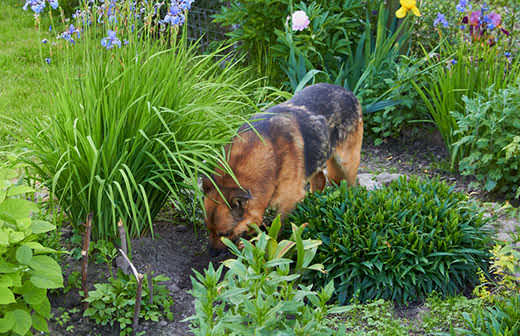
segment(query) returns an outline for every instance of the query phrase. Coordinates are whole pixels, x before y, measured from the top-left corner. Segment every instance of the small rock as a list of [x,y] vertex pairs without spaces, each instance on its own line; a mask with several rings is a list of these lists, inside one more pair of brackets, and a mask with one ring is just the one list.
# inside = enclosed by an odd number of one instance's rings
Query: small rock
[[381,185],[378,181],[375,180],[375,176],[372,174],[365,173],[363,174],[358,174],[358,183],[359,185],[364,187],[369,190],[373,190],[382,186]]
[[387,185],[393,181],[399,179],[401,176],[405,176],[401,174],[382,173],[375,177],[377,181],[378,182],[383,185]]
[[163,327],[165,327],[168,323],[168,322],[163,320],[161,321],[160,321],[159,325]]

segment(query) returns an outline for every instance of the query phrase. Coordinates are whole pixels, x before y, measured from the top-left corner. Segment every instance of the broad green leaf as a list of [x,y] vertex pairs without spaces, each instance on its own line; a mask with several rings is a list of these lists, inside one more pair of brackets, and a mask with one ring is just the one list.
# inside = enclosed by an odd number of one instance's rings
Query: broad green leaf
[[60,275],[60,277],[34,275],[30,277],[31,282],[37,287],[45,289],[52,289],[59,288],[63,287],[63,280]]
[[37,330],[42,332],[47,333],[49,332],[48,327],[47,321],[40,315],[35,313],[35,314],[32,315],[32,326]]
[[12,329],[14,325],[14,319],[13,319],[5,317],[4,318],[0,318],[0,333],[6,333]]
[[32,323],[32,319],[30,314],[26,311],[21,309],[16,309],[5,314],[6,318],[11,319],[15,322],[12,328],[13,332],[21,336],[24,336],[28,332],[31,327]]
[[31,229],[34,234],[38,234],[48,232],[53,230],[56,229],[56,226],[48,222],[40,220],[33,220],[32,223]]
[[46,295],[44,299],[40,304],[35,305],[31,304],[30,305],[34,310],[36,312],[45,318],[50,318],[51,309],[51,305]]
[[42,255],[38,255],[33,257],[29,265],[33,270],[32,275],[30,279],[36,287],[43,288],[59,288],[63,286],[63,280],[61,272],[61,268],[55,260],[48,256]]
[[28,186],[24,185],[20,185],[16,186],[13,186],[9,188],[8,187],[7,194],[8,197],[15,196],[27,193],[34,192],[34,189]]
[[28,304],[37,305],[43,302],[43,300],[47,297],[46,294],[46,289],[38,288],[33,285],[31,281],[25,281],[20,293],[21,294],[22,294],[24,299]]
[[5,262],[4,260],[0,260],[0,273],[12,273],[16,272],[21,268],[13,264]]
[[10,289],[6,287],[0,287],[0,304],[4,305],[17,302],[15,300],[15,299],[14,295]]
[[51,248],[46,247],[37,242],[25,242],[21,244],[30,248],[33,249],[36,254],[41,253],[68,253],[55,250]]
[[5,199],[0,205],[0,218],[13,222],[17,220],[26,218],[30,217],[32,212],[38,211],[38,207],[35,203],[22,199]]
[[23,246],[18,247],[16,251],[16,259],[19,263],[27,265],[30,263],[33,256],[32,251],[29,247],[25,246],[21,245]]

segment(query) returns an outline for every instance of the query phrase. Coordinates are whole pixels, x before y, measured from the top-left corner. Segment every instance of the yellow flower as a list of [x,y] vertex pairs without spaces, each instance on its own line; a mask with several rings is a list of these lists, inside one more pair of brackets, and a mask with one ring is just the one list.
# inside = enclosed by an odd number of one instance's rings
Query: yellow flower
[[415,16],[421,16],[421,14],[418,9],[416,5],[416,0],[400,0],[401,7],[396,11],[396,17],[401,19],[405,17],[406,16],[408,11],[411,10]]

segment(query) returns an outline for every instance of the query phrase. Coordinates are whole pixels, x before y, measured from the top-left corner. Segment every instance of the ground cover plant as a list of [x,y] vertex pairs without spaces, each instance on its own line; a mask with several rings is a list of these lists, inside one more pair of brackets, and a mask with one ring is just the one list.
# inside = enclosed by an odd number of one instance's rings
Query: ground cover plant
[[42,332],[48,332],[47,321],[50,317],[50,304],[47,294],[47,290],[63,287],[63,281],[61,267],[50,255],[58,252],[45,246],[40,243],[44,234],[55,229],[54,225],[44,221],[32,219],[32,215],[40,209],[36,204],[23,198],[25,194],[34,191],[19,180],[19,172],[12,168],[0,167],[0,335],[25,335],[30,334],[30,330],[36,330]]
[[415,178],[402,178],[387,187],[370,191],[363,188],[348,188],[344,183],[338,188],[330,188],[323,192],[309,195],[289,217],[289,221],[299,224],[309,223],[303,237],[322,240],[323,244],[318,248],[317,261],[325,265],[327,273],[312,273],[308,281],[321,286],[334,279],[336,289],[335,296],[341,304],[356,298],[361,301],[382,298],[402,303],[422,301],[432,290],[447,296],[459,293],[478,282],[477,269],[486,271],[489,254],[490,235],[484,227],[487,222],[475,204],[471,204],[464,194],[454,192],[452,187],[437,180],[423,180]]
[[[137,287],[137,283],[135,279],[132,275],[128,276],[119,270],[116,277],[111,277],[107,283],[98,283],[93,286],[96,288],[88,293],[88,298],[84,300],[89,303],[89,307],[84,312],[84,316],[96,321],[97,324],[114,326],[118,325],[120,333],[120,335],[130,335],[132,332],[132,323],[134,315],[134,307],[136,303],[135,295]],[[159,275],[151,278],[146,277],[143,287],[142,298],[143,298],[139,318],[143,320],[149,320],[157,322],[164,316],[170,320],[174,317],[171,310],[173,303],[167,288],[159,283],[169,280],[167,277]],[[153,281],[153,294],[150,299],[150,288],[147,281]]]

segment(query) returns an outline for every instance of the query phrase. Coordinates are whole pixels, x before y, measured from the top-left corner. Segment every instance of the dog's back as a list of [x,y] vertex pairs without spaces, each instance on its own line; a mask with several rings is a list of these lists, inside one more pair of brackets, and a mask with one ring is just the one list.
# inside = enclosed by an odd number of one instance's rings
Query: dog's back
[[[287,118],[286,114],[293,115],[299,129],[304,142],[305,173],[307,177],[319,170],[324,168],[326,161],[330,158],[333,151],[339,143],[343,142],[346,138],[358,124],[362,117],[360,105],[353,93],[339,86],[325,83],[320,83],[308,87],[297,93],[288,101],[270,108],[264,113],[256,115],[252,118],[252,124],[262,136],[271,138],[280,136],[291,137],[291,134],[283,134],[284,127],[276,127],[276,124],[284,124]],[[281,134],[273,134],[273,129],[277,129]],[[245,126],[241,130],[250,129]]]

